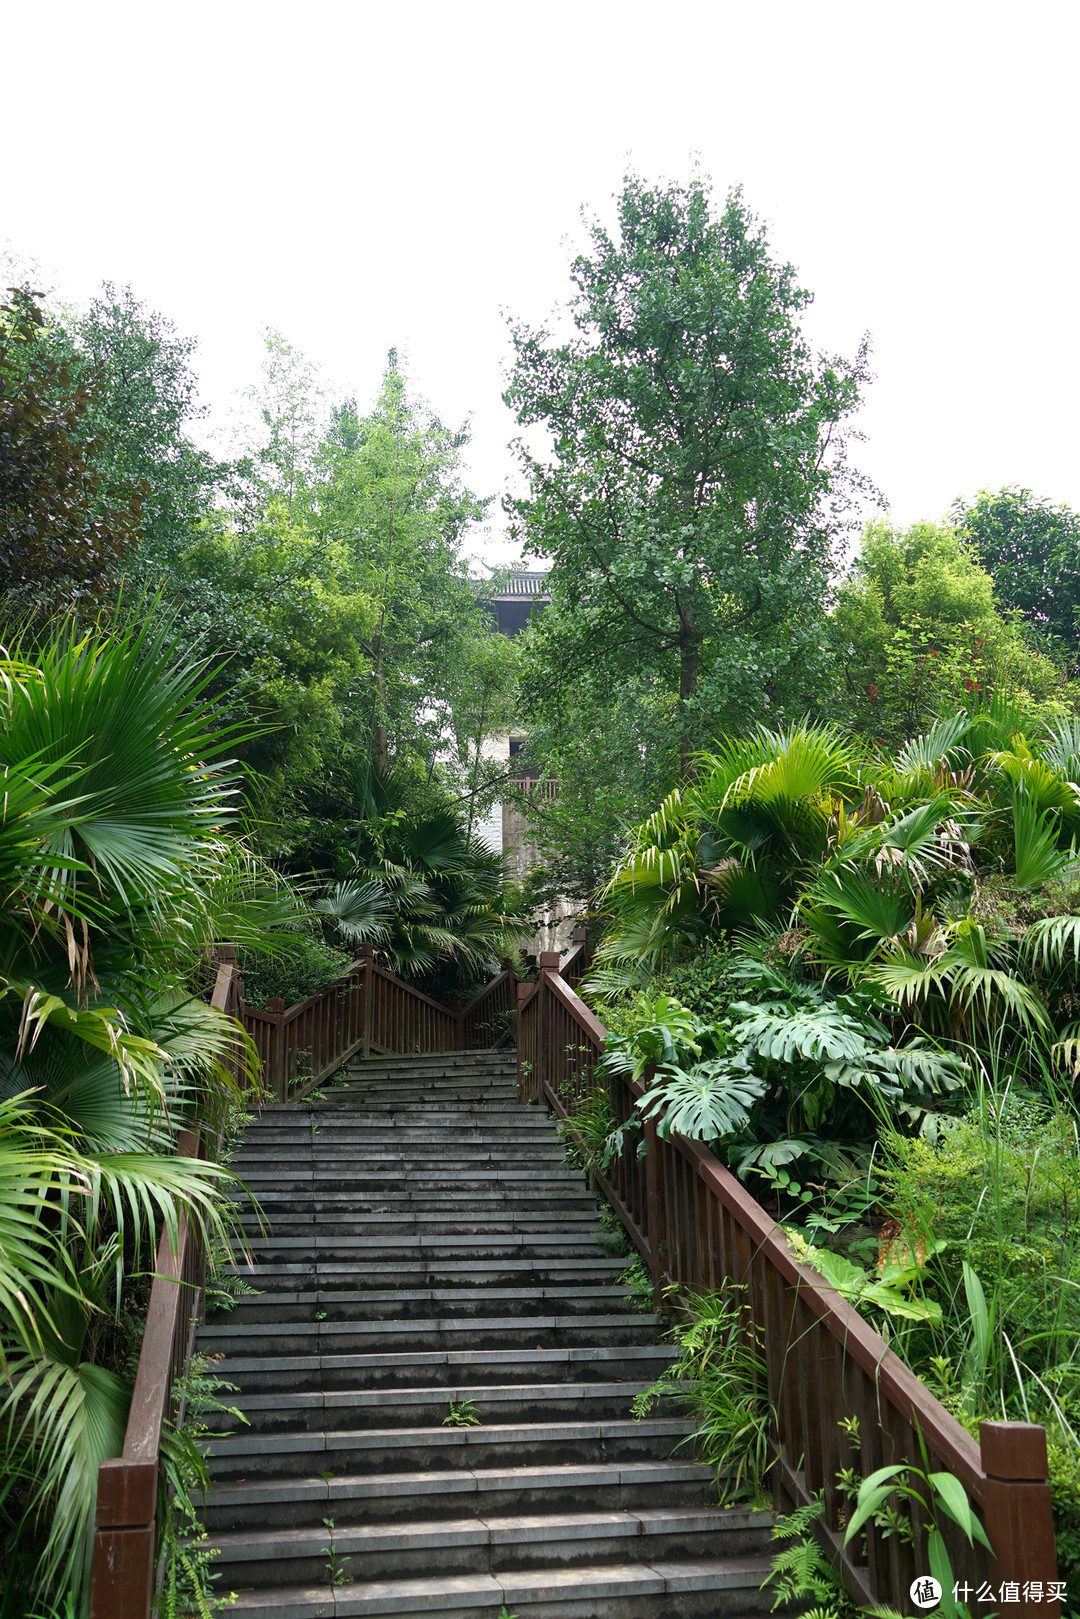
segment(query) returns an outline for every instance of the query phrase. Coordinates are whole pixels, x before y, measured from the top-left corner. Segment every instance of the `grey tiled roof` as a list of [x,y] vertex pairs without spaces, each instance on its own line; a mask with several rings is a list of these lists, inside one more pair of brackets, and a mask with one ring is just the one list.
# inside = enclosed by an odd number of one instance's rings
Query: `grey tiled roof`
[[504,580],[496,594],[496,599],[511,597],[535,597],[547,595],[547,586],[548,572],[517,572],[510,575]]

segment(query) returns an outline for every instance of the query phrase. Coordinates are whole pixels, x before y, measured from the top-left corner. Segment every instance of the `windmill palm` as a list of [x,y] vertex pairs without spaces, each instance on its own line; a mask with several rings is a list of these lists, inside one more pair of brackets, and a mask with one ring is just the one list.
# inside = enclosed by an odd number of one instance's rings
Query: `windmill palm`
[[355,869],[314,902],[316,910],[332,919],[344,943],[353,946],[370,942],[396,972],[443,996],[462,994],[505,956],[516,951],[528,930],[528,922],[513,909],[504,859],[471,835],[452,808],[438,808],[410,815],[398,812],[358,827]]
[[96,1358],[98,1323],[117,1318],[161,1228],[175,1244],[181,1208],[206,1234],[227,1232],[217,1187],[227,1173],[217,1165],[174,1155],[179,1126],[222,1107],[244,1082],[244,1038],[234,1023],[193,996],[189,976],[217,939],[220,915],[260,928],[266,904],[245,905],[250,882],[230,831],[236,787],[223,754],[229,736],[203,698],[204,676],[196,664],[175,662],[167,621],[114,634],[60,635],[33,657],[25,647],[0,660],[0,762],[5,810],[0,827],[0,1143],[0,1439],[5,1465],[0,1495],[0,1524],[33,1550],[26,1591],[46,1606],[66,1592],[79,1612],[84,1605],[97,1463],[118,1450],[129,1391],[125,1377]]
[[801,876],[821,858],[834,816],[862,795],[856,750],[832,727],[803,724],[776,733],[761,726],[749,739],[723,738],[713,753],[700,755],[693,784],[675,791],[631,834],[626,852],[601,898],[614,913],[615,926],[601,954],[610,960],[642,955],[654,959],[703,939],[712,930],[746,927],[760,920],[775,920],[789,910]]

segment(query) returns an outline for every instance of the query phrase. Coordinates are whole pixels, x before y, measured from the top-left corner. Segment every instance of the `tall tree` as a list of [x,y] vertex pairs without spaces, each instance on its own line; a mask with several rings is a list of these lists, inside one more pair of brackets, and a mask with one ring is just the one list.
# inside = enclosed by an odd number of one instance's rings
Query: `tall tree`
[[488,502],[478,499],[462,482],[461,456],[468,432],[449,428],[411,396],[395,352],[391,352],[375,408],[362,418],[350,401],[337,409],[319,457],[318,528],[325,541],[343,545],[373,610],[372,630],[366,644],[372,675],[366,703],[375,767],[381,774],[410,755],[431,761],[453,749],[463,770],[474,774],[477,735],[504,709],[514,658],[484,607],[484,588],[471,576],[462,545],[471,526],[483,517]]
[[39,293],[13,288],[7,303],[0,307],[0,590],[25,610],[70,603],[83,595],[99,591],[108,568],[127,553],[142,533],[140,502],[147,490],[142,482],[108,485],[98,465],[105,446],[95,430],[94,416],[99,407],[101,378],[93,373],[80,376],[67,335],[46,316]]
[[846,422],[868,377],[865,341],[853,362],[814,357],[799,328],[810,295],[798,287],[793,268],[773,259],[764,232],[735,190],[717,215],[704,179],[652,188],[631,174],[617,199],[618,231],[590,222],[590,250],[572,263],[571,337],[560,341],[547,329],[512,327],[515,361],[506,398],[522,427],[548,429],[548,454],[517,445],[531,493],[511,505],[528,552],[552,557],[552,604],[535,637],[534,700],[543,700],[584,665],[613,682],[647,670],[669,693],[685,771],[692,747],[722,727],[804,700],[808,677],[820,662],[821,626],[833,559],[846,507],[859,480],[848,463]]
[[833,717],[879,741],[900,744],[930,726],[938,714],[979,701],[995,690],[1007,690],[1032,717],[1060,712],[1067,696],[1057,667],[1027,643],[1012,615],[1001,612],[994,581],[963,534],[952,526],[921,522],[900,530],[880,521],[868,524],[849,576],[840,589],[829,627],[842,673],[841,689],[831,681],[816,709],[828,714],[832,700],[838,699]]
[[1021,612],[1036,640],[1053,653],[1075,660],[1080,649],[1080,516],[1064,505],[1056,505],[1021,488],[1011,487],[994,492],[982,490],[972,503],[955,502],[951,513],[954,524],[970,541],[993,580],[1002,605]]
[[189,537],[210,507],[227,469],[193,441],[192,431],[208,412],[199,402],[197,380],[192,367],[196,341],[178,334],[172,322],[136,298],[130,286],[121,290],[107,282],[70,329],[78,372],[92,380],[89,422],[97,440],[94,461],[105,492],[134,485],[143,489],[140,516],[149,561],[166,567],[177,544]]

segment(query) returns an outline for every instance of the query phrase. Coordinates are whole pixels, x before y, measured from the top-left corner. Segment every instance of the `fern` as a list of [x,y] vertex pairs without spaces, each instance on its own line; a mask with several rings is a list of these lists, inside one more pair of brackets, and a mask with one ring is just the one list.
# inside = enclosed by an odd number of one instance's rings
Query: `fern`
[[792,1543],[774,1556],[762,1589],[772,1584],[777,1592],[772,1611],[785,1604],[812,1599],[814,1606],[804,1615],[804,1619],[814,1615],[819,1619],[853,1619],[857,1611],[845,1591],[839,1577],[814,1534],[814,1526],[823,1512],[823,1499],[817,1498],[777,1521],[772,1530],[772,1539]]

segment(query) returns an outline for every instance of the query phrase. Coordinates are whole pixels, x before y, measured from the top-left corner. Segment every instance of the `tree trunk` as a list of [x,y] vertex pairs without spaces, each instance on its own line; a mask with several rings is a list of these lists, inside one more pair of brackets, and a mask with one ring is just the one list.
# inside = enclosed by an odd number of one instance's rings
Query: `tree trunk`
[[[696,629],[689,611],[679,606],[680,631],[679,635],[680,675],[679,699],[681,712],[686,701],[696,690],[699,677],[700,651],[702,636]],[[692,772],[690,748],[684,732],[680,737],[680,774],[683,780],[689,780]]]
[[388,771],[388,731],[385,723],[386,709],[386,686],[383,662],[383,652],[382,635],[377,635],[374,639],[373,650],[375,662],[376,711],[374,729],[375,761],[378,774],[384,779]]

